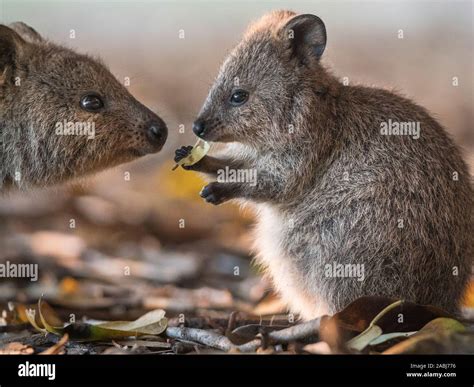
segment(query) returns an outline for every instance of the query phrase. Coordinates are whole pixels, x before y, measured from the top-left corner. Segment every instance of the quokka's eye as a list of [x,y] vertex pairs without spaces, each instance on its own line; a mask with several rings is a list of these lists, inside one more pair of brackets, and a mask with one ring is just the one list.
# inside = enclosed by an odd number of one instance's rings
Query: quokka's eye
[[247,101],[249,97],[249,93],[247,91],[243,90],[237,90],[231,95],[230,102],[233,106],[238,106],[242,105]]
[[101,96],[96,93],[89,93],[81,97],[80,104],[81,108],[87,111],[92,112],[96,112],[100,110],[104,107],[104,103],[101,97]]

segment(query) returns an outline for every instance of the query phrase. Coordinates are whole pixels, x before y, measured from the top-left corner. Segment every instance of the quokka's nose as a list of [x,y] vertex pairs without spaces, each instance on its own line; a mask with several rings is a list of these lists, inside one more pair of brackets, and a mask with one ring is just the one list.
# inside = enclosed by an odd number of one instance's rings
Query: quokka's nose
[[150,142],[159,146],[163,146],[166,141],[167,137],[167,129],[166,125],[163,121],[153,120],[147,126],[147,136]]
[[198,119],[193,124],[193,131],[197,136],[201,136],[204,134],[206,126],[204,120]]

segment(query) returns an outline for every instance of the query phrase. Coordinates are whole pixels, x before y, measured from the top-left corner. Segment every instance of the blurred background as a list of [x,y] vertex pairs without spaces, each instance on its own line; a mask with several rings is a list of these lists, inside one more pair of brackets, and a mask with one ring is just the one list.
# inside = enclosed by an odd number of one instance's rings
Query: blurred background
[[[42,294],[66,316],[72,313],[97,318],[133,318],[152,308],[164,308],[170,316],[213,310],[218,315],[234,309],[263,316],[285,311],[282,305],[268,292],[269,284],[260,278],[259,269],[251,264],[251,229],[253,215],[230,204],[218,207],[204,204],[197,194],[205,183],[195,174],[179,170],[171,172],[174,150],[181,145],[194,144],[191,125],[226,54],[238,41],[248,23],[270,10],[285,8],[301,13],[315,13],[324,20],[328,31],[328,46],[322,61],[340,78],[347,77],[350,84],[363,84],[396,89],[431,110],[463,149],[472,171],[474,170],[472,1],[96,1],[44,1],[0,0],[0,21],[4,24],[23,20],[47,38],[84,53],[100,56],[119,80],[131,79],[130,92],[167,121],[170,139],[162,152],[66,186],[24,194],[15,193],[0,199],[0,261],[39,263],[39,280],[0,280],[0,301],[34,302]],[[459,85],[453,87],[453,77],[458,77]],[[75,31],[75,39],[70,38],[71,29]],[[178,133],[182,124],[186,133]]]

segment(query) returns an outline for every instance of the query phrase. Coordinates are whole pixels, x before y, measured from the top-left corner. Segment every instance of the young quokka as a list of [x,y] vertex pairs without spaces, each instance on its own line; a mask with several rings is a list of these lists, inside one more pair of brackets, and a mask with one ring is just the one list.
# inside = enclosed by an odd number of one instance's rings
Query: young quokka
[[0,24],[0,191],[12,187],[48,186],[135,159],[146,154],[160,151],[168,135],[166,125],[159,117],[136,100],[99,61],[44,40],[35,30],[23,23],[15,23],[9,27]]
[[[292,310],[306,319],[338,311],[356,298],[367,295],[383,295],[441,307],[454,313],[471,272],[473,248],[473,193],[468,170],[457,149],[438,122],[414,102],[386,90],[359,86],[344,86],[321,65],[320,60],[326,45],[326,29],[321,19],[313,15],[297,15],[288,11],[278,11],[267,15],[250,27],[243,39],[225,61],[193,128],[196,135],[208,141],[229,143],[220,158],[207,156],[195,165],[185,168],[203,172],[215,177],[223,171],[254,169],[257,177],[256,184],[232,180],[211,182],[200,194],[208,203],[219,204],[231,199],[239,199],[256,205],[258,216],[255,241],[259,261],[266,267],[276,288]],[[176,161],[189,154],[189,146],[176,151]]]

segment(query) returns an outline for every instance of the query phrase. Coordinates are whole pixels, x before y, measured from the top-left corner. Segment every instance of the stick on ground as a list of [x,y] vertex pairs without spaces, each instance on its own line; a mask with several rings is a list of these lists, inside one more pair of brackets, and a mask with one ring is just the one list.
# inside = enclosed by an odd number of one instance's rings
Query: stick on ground
[[[215,332],[201,329],[181,327],[168,327],[166,333],[169,338],[181,340],[192,341],[198,343],[227,352],[233,351],[245,353],[254,352],[262,345],[262,341],[259,337],[241,345],[234,345],[227,337]],[[268,338],[271,343],[277,343],[284,344],[303,339],[308,337],[317,335],[320,327],[321,317],[310,321],[287,328],[281,330],[268,333]]]

